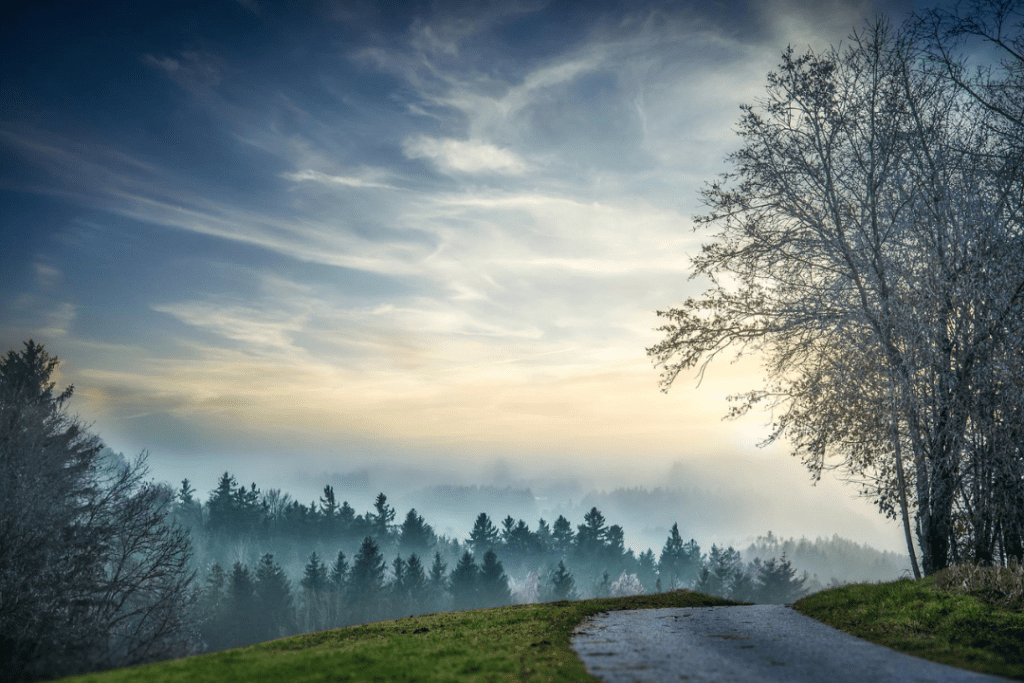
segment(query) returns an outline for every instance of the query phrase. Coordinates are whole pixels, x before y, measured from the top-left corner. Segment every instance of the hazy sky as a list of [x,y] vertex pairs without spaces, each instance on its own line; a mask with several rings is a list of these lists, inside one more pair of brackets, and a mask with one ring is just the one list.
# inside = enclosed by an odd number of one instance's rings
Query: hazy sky
[[33,338],[63,360],[60,383],[76,385],[73,407],[113,449],[133,454],[148,448],[153,475],[173,483],[188,475],[204,495],[226,469],[266,487],[375,464],[413,479],[494,479],[497,457],[523,482],[551,473],[579,473],[597,486],[656,485],[674,460],[688,462],[702,486],[774,489],[818,516],[767,510],[750,528],[786,534],[837,532],[899,550],[900,532],[834,479],[815,487],[783,446],[758,450],[769,415],[723,423],[726,394],[760,386],[759,363],[714,364],[700,388],[689,374],[663,395],[645,349],[660,340],[655,313],[703,290],[704,283],[688,280],[689,258],[708,236],[691,230],[701,185],[726,169],[740,103],[754,101],[786,45],[823,49],[879,13],[901,20],[915,3],[786,1],[401,3],[210,0],[193,3],[32,2],[0,16],[0,230],[0,352]]

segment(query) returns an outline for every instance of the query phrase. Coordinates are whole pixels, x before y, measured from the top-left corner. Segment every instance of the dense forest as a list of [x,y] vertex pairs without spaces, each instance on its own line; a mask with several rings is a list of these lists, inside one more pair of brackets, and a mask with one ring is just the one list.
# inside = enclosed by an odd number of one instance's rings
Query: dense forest
[[638,554],[624,545],[624,527],[609,522],[595,506],[576,524],[560,514],[552,523],[542,518],[533,526],[509,515],[495,521],[483,511],[476,516],[468,539],[443,536],[413,507],[402,517],[381,492],[372,509],[359,514],[327,484],[318,499],[304,504],[275,488],[264,492],[253,482],[247,486],[225,471],[206,501],[199,500],[190,480],[183,481],[178,491],[165,490],[171,517],[190,532],[197,556],[196,616],[203,650],[214,650],[292,634],[414,614],[552,600],[648,593],[684,588],[745,601],[786,603],[823,586],[819,578],[797,568],[795,556],[817,567],[828,567],[839,558],[855,565],[861,570],[895,578],[897,571],[889,556],[838,538],[829,541],[781,540],[769,533],[746,550],[747,562],[735,548],[715,545],[705,552],[693,538],[686,542],[675,523],[658,553],[650,549]]

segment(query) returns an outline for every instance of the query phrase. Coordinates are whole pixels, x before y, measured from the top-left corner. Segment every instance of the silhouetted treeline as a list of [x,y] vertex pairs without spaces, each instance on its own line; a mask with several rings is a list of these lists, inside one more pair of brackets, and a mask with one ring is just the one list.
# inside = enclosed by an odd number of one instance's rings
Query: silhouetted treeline
[[400,517],[383,492],[378,495],[372,509],[358,514],[346,501],[338,501],[329,485],[318,499],[305,504],[274,488],[264,493],[253,483],[246,486],[225,472],[205,502],[199,500],[187,479],[177,493],[173,515],[193,533],[202,580],[197,588],[196,615],[205,649],[217,650],[293,634],[416,614],[543,601],[649,593],[684,588],[748,601],[790,602],[819,585],[797,571],[782,553],[744,564],[737,550],[714,546],[705,554],[695,540],[684,541],[675,523],[659,554],[651,549],[637,555],[625,546],[623,527],[609,523],[595,506],[576,525],[561,514],[552,523],[542,518],[533,526],[510,515],[498,520],[479,512],[465,541],[443,537],[413,508]]

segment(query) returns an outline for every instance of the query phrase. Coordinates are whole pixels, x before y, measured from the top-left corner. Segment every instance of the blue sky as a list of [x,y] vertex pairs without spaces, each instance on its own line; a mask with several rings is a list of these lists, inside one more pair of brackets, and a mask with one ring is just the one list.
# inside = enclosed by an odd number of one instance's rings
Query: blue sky
[[839,533],[899,549],[899,533],[834,480],[814,487],[781,446],[758,451],[767,415],[724,423],[725,395],[760,385],[757,359],[713,366],[702,386],[686,376],[665,396],[644,349],[659,340],[655,313],[704,288],[688,278],[689,260],[706,236],[691,230],[702,184],[726,169],[740,103],[754,101],[786,45],[824,49],[881,12],[899,21],[914,4],[833,1],[417,3],[218,0],[192,3],[29,3],[3,12],[0,107],[0,349],[15,349],[31,337],[63,360],[60,381],[77,387],[73,407],[116,451],[149,451],[153,473],[171,482],[189,475],[203,492],[225,468],[257,481],[347,471],[367,464],[470,480],[501,458],[523,481],[557,471],[589,477],[595,485],[656,484],[674,460],[688,461],[712,486],[762,486],[765,477],[806,505],[764,514],[778,533]]

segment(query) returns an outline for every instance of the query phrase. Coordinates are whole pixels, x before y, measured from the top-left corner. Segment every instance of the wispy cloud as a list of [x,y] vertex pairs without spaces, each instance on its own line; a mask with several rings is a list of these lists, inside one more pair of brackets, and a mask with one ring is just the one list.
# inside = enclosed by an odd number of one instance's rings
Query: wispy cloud
[[332,175],[308,169],[303,171],[283,173],[282,177],[298,182],[309,181],[320,183],[326,185],[333,185],[357,188],[368,188],[397,189],[395,186],[364,177]]
[[[241,20],[264,26],[259,40],[193,45],[155,44],[137,56],[156,104],[130,111],[93,111],[80,122],[110,121],[89,131],[33,119],[0,122],[0,145],[32,173],[0,176],[4,188],[60,199],[82,216],[52,215],[59,247],[25,255],[28,294],[0,301],[21,326],[62,340],[91,416],[118,427],[126,440],[219,457],[219,444],[253,452],[287,451],[307,459],[361,439],[388,453],[430,450],[468,459],[502,449],[524,459],[586,458],[588,462],[675,458],[686,452],[727,457],[759,440],[760,434],[720,428],[726,393],[756,387],[757,362],[716,369],[702,386],[662,395],[644,349],[658,340],[656,311],[702,288],[688,279],[689,259],[706,236],[692,232],[700,185],[725,168],[722,159],[736,144],[737,105],[758,96],[788,32],[815,41],[861,9],[857,2],[828,4],[824,14],[803,0],[750,3],[741,13],[727,3],[674,3],[580,11],[557,33],[533,16],[548,9],[561,22],[563,9],[541,2],[445,3],[395,18],[375,2],[313,3],[312,13],[332,24],[270,23],[288,10],[255,0],[228,4]],[[85,246],[115,242],[145,261],[146,283],[112,265],[105,271],[80,267]],[[73,233],[85,220],[99,227],[86,237]]]
[[224,66],[223,60],[214,55],[205,52],[193,50],[188,50],[181,53],[179,58],[165,57],[159,57],[149,54],[143,55],[143,62],[161,71],[175,83],[184,89],[197,93],[213,90],[221,83]]
[[482,141],[446,139],[439,139],[420,135],[406,139],[402,149],[408,158],[424,158],[432,161],[442,170],[448,172],[472,173],[489,172],[520,174],[528,169],[527,165],[514,153]]

